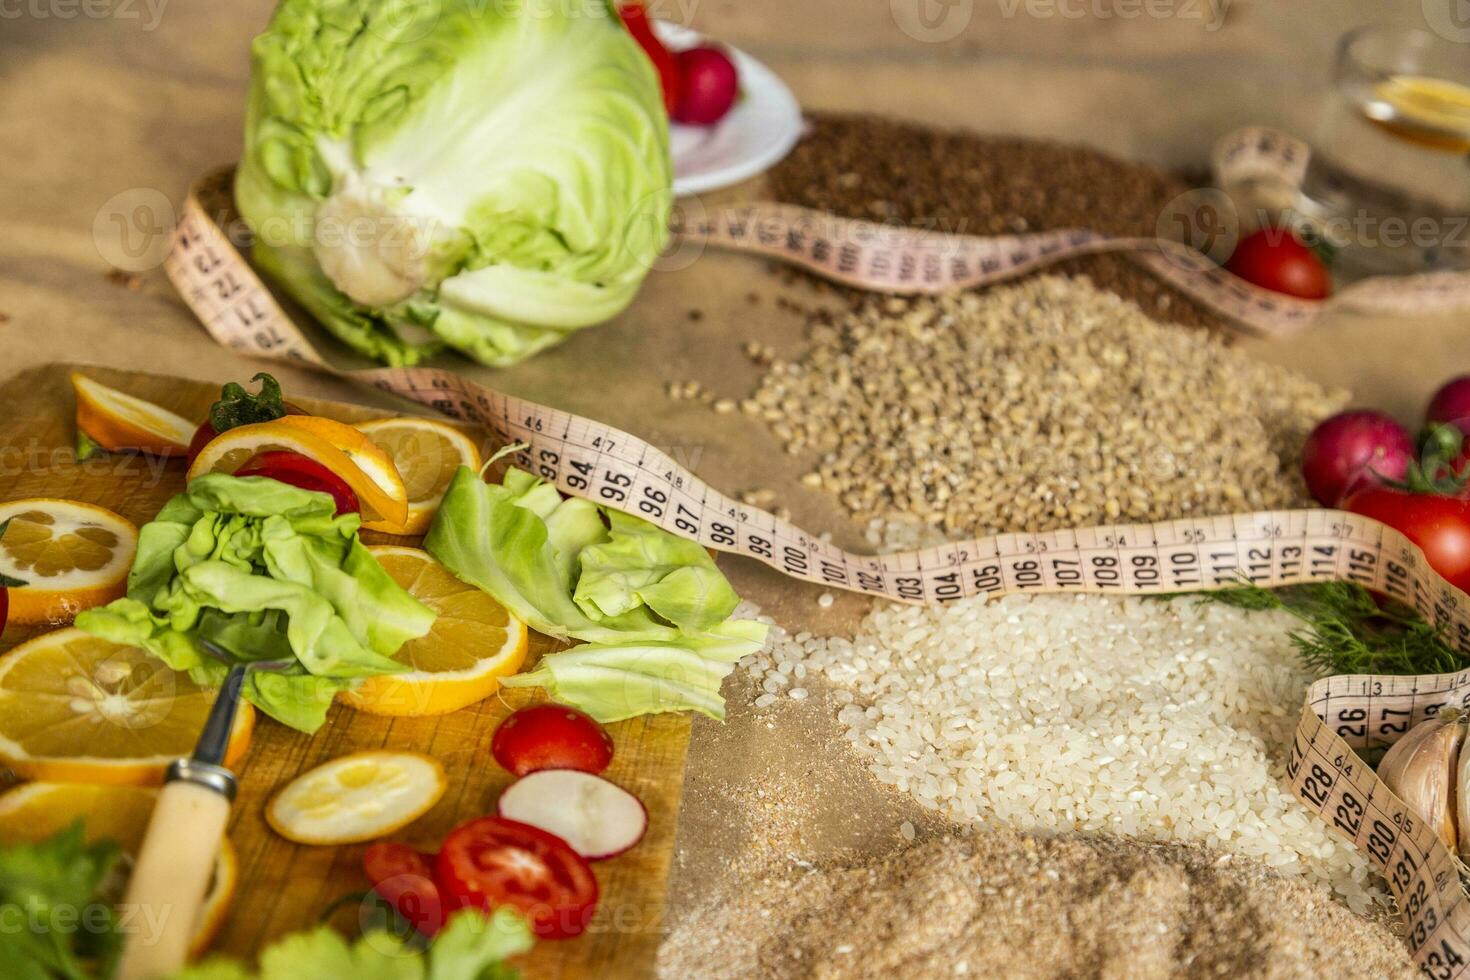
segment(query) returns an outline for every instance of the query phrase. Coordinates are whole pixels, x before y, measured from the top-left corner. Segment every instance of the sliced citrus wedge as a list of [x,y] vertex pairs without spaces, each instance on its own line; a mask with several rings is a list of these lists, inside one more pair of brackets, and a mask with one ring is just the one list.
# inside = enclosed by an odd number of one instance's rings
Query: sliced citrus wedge
[[132,523],[109,510],[84,503],[46,498],[36,498],[0,503],[0,524],[10,521],[0,540],[0,574],[28,584],[10,589],[10,621],[21,624],[68,623],[79,611],[106,603],[125,594],[127,576],[137,548],[138,531]]
[[501,678],[516,673],[526,660],[528,639],[527,627],[489,594],[456,578],[450,571],[424,551],[403,547],[380,546],[369,548],[391,577],[438,615],[428,635],[405,643],[393,658],[413,669],[409,672],[366,678],[358,687],[339,696],[344,702],[368,713],[404,716],[439,715],[457,710],[494,694]]
[[[23,778],[76,782],[134,785],[159,785],[167,764],[192,752],[216,693],[194,683],[186,673],[177,672],[139,648],[114,644],[70,627],[37,637],[0,656],[0,758]],[[241,703],[229,745],[227,766],[240,759],[249,743],[254,717],[251,706]]]
[[319,436],[342,452],[367,474],[384,494],[392,500],[408,500],[404,482],[392,457],[356,427],[327,418],[309,415],[286,415],[277,422]]
[[[0,843],[39,842],[47,839],[81,819],[87,841],[111,840],[117,844],[125,856],[125,868],[130,866],[142,844],[158,791],[151,788],[34,781],[0,794]],[[213,878],[201,909],[190,945],[190,956],[203,954],[223,923],[235,892],[239,864],[229,840],[223,839],[217,858]]]
[[[400,527],[406,519],[408,510],[406,496],[400,480],[394,493],[386,492],[376,478],[357,464],[351,456],[318,433],[290,422],[295,416],[288,416],[278,420],[241,426],[227,430],[204,446],[188,471],[188,480],[213,472],[235,473],[257,454],[272,451],[287,451],[301,454],[326,467],[348,484],[359,498],[365,520],[383,520]],[[382,458],[370,464],[382,474],[384,461],[390,469],[392,463],[363,436],[369,447]]]
[[317,767],[297,777],[276,793],[267,806],[266,817],[271,827],[283,837],[302,844],[335,845],[371,840],[393,833],[427,812],[440,799],[447,785],[444,768],[435,758],[417,753],[380,750],[351,753]]
[[451,480],[459,467],[466,466],[478,470],[483,460],[475,441],[462,431],[444,422],[413,417],[383,419],[362,423],[356,426],[393,459],[407,491],[409,515],[403,534],[421,535],[427,532]]
[[185,456],[196,426],[178,415],[152,403],[104,385],[74,371],[71,376],[76,400],[76,422],[79,430],[105,449],[112,451],[139,451],[164,457]]

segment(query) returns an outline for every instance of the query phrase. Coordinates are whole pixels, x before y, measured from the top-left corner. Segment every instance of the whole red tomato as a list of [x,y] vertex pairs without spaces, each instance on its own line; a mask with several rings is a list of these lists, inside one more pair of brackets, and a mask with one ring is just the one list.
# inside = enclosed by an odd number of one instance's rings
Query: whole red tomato
[[[197,427],[187,451],[187,462],[191,465],[205,446],[220,434],[210,420],[207,418]],[[308,415],[306,411],[286,401],[283,405],[283,414],[288,415]]]
[[1430,566],[1451,584],[1462,591],[1470,592],[1470,500],[1449,496],[1415,493],[1389,486],[1376,486],[1355,491],[1342,504],[1343,509],[1377,520],[1401,532],[1422,550]]
[[1268,227],[1258,230],[1241,240],[1225,266],[1230,272],[1252,284],[1265,289],[1306,299],[1324,299],[1332,292],[1331,280],[1327,268],[1315,252],[1286,228]]

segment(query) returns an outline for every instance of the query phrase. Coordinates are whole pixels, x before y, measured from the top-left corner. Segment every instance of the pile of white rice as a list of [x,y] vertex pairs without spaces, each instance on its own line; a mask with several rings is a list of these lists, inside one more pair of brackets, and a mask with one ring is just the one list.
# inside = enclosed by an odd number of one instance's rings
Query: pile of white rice
[[1291,795],[1283,779],[1286,754],[1310,676],[1301,668],[1286,636],[1295,622],[1282,613],[1248,612],[1190,598],[1169,601],[1073,596],[1013,596],[992,601],[970,600],[935,609],[879,604],[852,641],[776,631],[772,648],[747,664],[763,688],[758,707],[782,697],[805,698],[809,675],[819,672],[836,684],[846,736],[880,779],[955,819],[1035,831],[1082,831],[1203,842],[1324,883],[1360,912],[1383,894],[1372,882],[1368,863]]

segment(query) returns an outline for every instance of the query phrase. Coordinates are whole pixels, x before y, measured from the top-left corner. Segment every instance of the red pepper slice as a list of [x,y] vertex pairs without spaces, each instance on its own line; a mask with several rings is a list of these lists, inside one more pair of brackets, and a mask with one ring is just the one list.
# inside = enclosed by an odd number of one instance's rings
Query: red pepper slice
[[329,469],[316,461],[295,452],[278,450],[261,453],[252,458],[233,475],[240,477],[266,477],[288,485],[311,491],[326,493],[334,498],[337,514],[360,513],[360,504],[356,495],[347,483]]

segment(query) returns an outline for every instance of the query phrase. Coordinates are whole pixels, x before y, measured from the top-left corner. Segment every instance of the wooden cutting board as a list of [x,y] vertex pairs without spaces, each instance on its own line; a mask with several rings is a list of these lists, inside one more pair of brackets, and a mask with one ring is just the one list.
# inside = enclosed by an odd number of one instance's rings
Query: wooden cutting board
[[[515,708],[543,699],[538,691],[513,690],[447,716],[388,719],[337,706],[322,729],[309,737],[259,715],[229,832],[240,861],[240,881],[231,912],[212,949],[251,959],[262,946],[287,933],[312,926],[337,898],[367,888],[359,863],[365,846],[315,847],[292,844],[269,829],[262,812],[269,795],[299,773],[350,751],[385,748],[421,751],[441,759],[449,776],[449,790],[432,811],[392,837],[430,852],[458,822],[493,812],[496,797],[511,779],[490,756],[491,735],[499,722]],[[601,904],[590,930],[575,940],[541,943],[522,963],[527,978],[651,977],[659,941],[690,729],[688,715],[663,714],[609,725],[617,751],[607,777],[636,794],[649,809],[648,837],[628,854],[594,865],[601,888]],[[0,501],[34,497],[69,498],[111,508],[141,527],[184,485],[184,463],[119,454],[76,463],[74,451],[74,403],[67,364],[29,370],[0,387]],[[201,418],[218,393],[220,384],[88,367],[80,367],[88,376],[192,418]],[[386,413],[339,403],[292,399],[314,413],[353,423]],[[11,627],[0,638],[0,652],[42,631]],[[356,931],[356,903],[332,920],[344,930]],[[552,640],[533,634],[532,657],[555,647]],[[418,543],[367,532],[367,543]],[[242,365],[240,381],[254,371]]]

